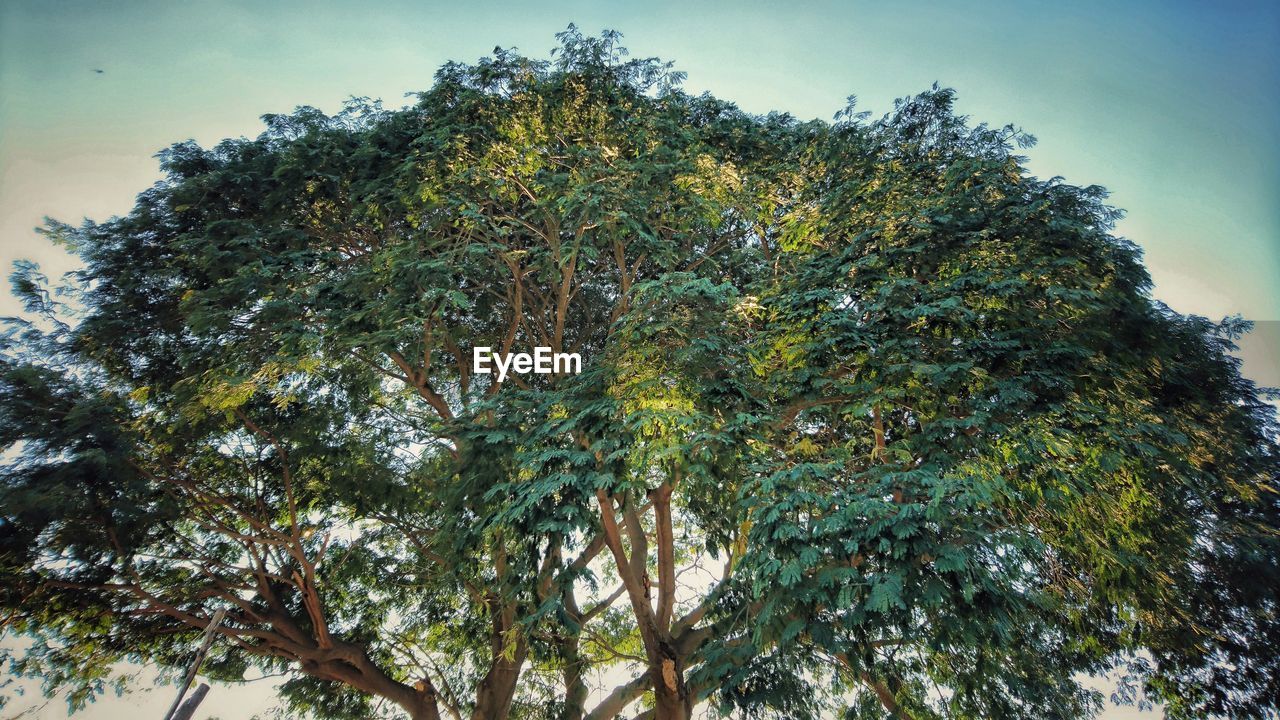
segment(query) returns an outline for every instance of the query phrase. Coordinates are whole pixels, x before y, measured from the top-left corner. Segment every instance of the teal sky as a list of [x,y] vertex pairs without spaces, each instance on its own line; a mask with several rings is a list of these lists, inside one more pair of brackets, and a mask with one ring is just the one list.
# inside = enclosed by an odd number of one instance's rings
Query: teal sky
[[45,213],[67,220],[125,212],[136,194],[156,177],[155,151],[190,136],[204,143],[260,130],[259,115],[309,103],[331,111],[349,95],[369,95],[399,106],[405,92],[427,88],[436,68],[448,59],[474,60],[498,44],[545,56],[556,32],[572,21],[591,33],[606,26],[622,30],[633,53],[673,59],[689,76],[687,88],[731,99],[750,111],[785,110],[803,118],[828,118],[854,93],[861,107],[880,115],[895,98],[939,82],[959,90],[959,109],[981,121],[1019,124],[1041,139],[1030,153],[1033,172],[1111,188],[1113,202],[1129,211],[1118,231],[1142,245],[1160,297],[1181,311],[1280,321],[1280,6],[1275,3],[1040,2],[928,3],[534,3],[383,3],[371,8],[320,3],[71,2],[7,0],[0,20],[0,261],[31,255],[52,260],[31,230]]
[[[554,44],[553,35],[572,21],[588,32],[619,29],[634,54],[674,59],[692,91],[708,90],[753,112],[777,110],[828,120],[855,93],[861,108],[881,115],[897,97],[923,90],[935,81],[958,89],[960,110],[983,122],[1019,124],[1041,140],[1029,153],[1035,174],[1109,187],[1113,203],[1129,212],[1117,231],[1142,246],[1160,298],[1178,310],[1218,318],[1234,312],[1264,322],[1245,372],[1280,386],[1274,355],[1259,350],[1259,344],[1280,345],[1280,3],[1270,2],[694,2],[351,2],[61,2],[57,0],[0,0],[0,265],[25,256],[39,261],[53,275],[72,263],[31,231],[45,214],[69,221],[127,213],[134,196],[158,177],[154,152],[186,137],[208,144],[228,136],[257,135],[260,115],[308,103],[332,112],[350,95],[378,97],[399,106],[405,93],[430,87],[434,71],[448,59],[471,61],[500,45],[543,57]],[[15,311],[13,301],[3,298],[0,315]]]

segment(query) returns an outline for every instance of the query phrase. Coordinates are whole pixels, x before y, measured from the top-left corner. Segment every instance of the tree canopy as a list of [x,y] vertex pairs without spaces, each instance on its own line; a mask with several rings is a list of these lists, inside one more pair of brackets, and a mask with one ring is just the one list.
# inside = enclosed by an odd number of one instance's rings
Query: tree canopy
[[[129,215],[75,227],[51,221],[44,232],[79,255],[84,267],[55,289],[28,263],[13,274],[28,315],[9,321],[0,371],[0,444],[8,448],[0,483],[0,594],[6,634],[28,639],[6,661],[83,704],[108,686],[121,660],[181,669],[215,611],[227,611],[204,673],[225,680],[283,672],[280,692],[293,711],[323,718],[689,718],[697,706],[750,718],[1085,718],[1103,701],[1081,679],[1115,672],[1123,699],[1165,702],[1170,717],[1271,718],[1280,710],[1280,458],[1274,412],[1228,353],[1246,323],[1182,316],[1153,300],[1137,247],[1110,234],[1117,216],[1102,189],[1031,177],[1018,151],[1033,140],[1017,128],[974,125],[953,111],[953,91],[933,87],[876,120],[850,106],[830,123],[748,113],[710,95],[688,95],[670,63],[628,57],[615,32],[589,37],[570,27],[549,61],[500,49],[473,65],[448,63],[414,105],[393,111],[359,99],[334,116],[309,108],[267,117],[258,138],[176,144],[159,155],[166,178],[141,194]],[[582,373],[496,376],[473,373],[471,350],[580,352]]]

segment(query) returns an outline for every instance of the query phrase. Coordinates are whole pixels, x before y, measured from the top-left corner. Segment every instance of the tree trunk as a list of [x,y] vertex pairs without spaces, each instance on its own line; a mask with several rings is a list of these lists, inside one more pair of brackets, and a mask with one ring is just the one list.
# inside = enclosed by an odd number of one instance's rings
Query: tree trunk
[[664,484],[652,496],[659,536],[659,578],[659,612],[655,613],[650,598],[650,588],[646,569],[647,541],[634,508],[624,509],[624,518],[633,546],[633,557],[628,559],[623,545],[612,498],[604,489],[597,489],[597,499],[600,509],[605,541],[615,559],[615,567],[626,589],[648,659],[648,673],[655,695],[654,719],[659,720],[688,720],[692,714],[692,698],[683,678],[685,658],[673,644],[670,629],[671,610],[674,603],[674,546],[669,508],[671,484]]
[[528,647],[523,641],[519,641],[511,660],[500,656],[496,658],[477,689],[477,701],[471,720],[504,720],[508,717],[519,677]]
[[434,698],[428,699],[424,698],[416,702],[410,702],[402,705],[408,713],[411,720],[441,720],[441,717],[438,706]]
[[650,666],[650,674],[653,679],[655,697],[654,720],[689,720],[692,715],[692,699],[683,677],[683,662],[675,654],[673,649],[664,643],[660,645],[663,654],[658,662]]
[[583,676],[583,662],[579,650],[579,639],[576,634],[561,640],[561,656],[565,666],[562,673],[565,692],[565,709],[562,715],[562,720],[582,720],[585,713],[585,705],[588,699],[589,691]]

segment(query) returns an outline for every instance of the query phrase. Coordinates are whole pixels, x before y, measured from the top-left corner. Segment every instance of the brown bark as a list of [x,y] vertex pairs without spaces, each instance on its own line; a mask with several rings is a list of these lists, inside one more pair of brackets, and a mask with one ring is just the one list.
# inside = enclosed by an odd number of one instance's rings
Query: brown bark
[[527,651],[527,645],[522,641],[517,641],[515,650],[510,657],[500,656],[496,658],[477,689],[477,702],[472,715],[472,720],[501,720],[508,717],[519,677]]
[[[686,720],[692,715],[692,697],[683,679],[685,659],[670,635],[669,628],[662,628],[651,604],[647,584],[641,570],[643,566],[634,555],[628,560],[622,541],[612,497],[602,489],[596,492],[606,544],[613,555],[616,567],[626,589],[646,653],[648,667],[647,672],[655,697],[655,720]],[[655,508],[659,501],[655,497]]]
[[575,634],[560,640],[560,656],[563,663],[562,678],[565,691],[565,709],[562,716],[563,720],[582,720],[585,712],[585,706],[589,693],[583,671],[585,663],[579,652],[579,637]]
[[[875,694],[883,707],[890,713],[891,717],[903,720],[914,720],[914,716],[901,707],[894,692],[881,680],[865,670],[855,669],[855,664],[851,662],[847,654],[839,653],[835,657],[851,676],[856,678]],[[891,643],[896,641],[885,641]]]
[[684,679],[684,666],[683,659],[679,657],[674,647],[667,643],[662,643],[658,649],[658,658],[655,664],[651,658],[650,674],[653,679],[655,698],[655,720],[688,720],[692,715],[692,698]]
[[874,678],[864,671],[859,678],[870,688],[880,701],[883,707],[895,718],[900,718],[904,720],[913,720],[913,716],[901,708],[894,694],[883,682]]
[[659,586],[659,597],[657,613],[657,621],[659,629],[666,634],[670,632],[675,600],[675,560],[673,527],[671,505],[672,483],[665,483],[652,493],[655,513]]
[[440,713],[434,686],[425,679],[414,688],[390,677],[370,660],[362,648],[339,642],[332,649],[307,652],[300,657],[301,670],[317,678],[343,683],[370,694],[386,698],[400,705],[413,720],[440,720]]
[[617,687],[607,696],[586,716],[585,720],[611,720],[620,714],[631,702],[640,697],[652,683],[647,673],[641,675],[626,683]]
[[886,450],[886,439],[885,428],[878,404],[873,407],[873,423],[874,445],[873,457],[878,460],[883,461]]

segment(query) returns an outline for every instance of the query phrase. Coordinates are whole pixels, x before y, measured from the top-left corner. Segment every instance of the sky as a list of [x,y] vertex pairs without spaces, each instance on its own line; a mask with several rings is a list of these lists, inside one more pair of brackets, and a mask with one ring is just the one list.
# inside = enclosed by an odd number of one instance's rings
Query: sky
[[[190,137],[203,144],[261,131],[259,116],[309,104],[333,112],[350,96],[380,97],[391,107],[406,102],[404,94],[429,88],[435,69],[448,60],[471,61],[502,45],[544,58],[570,21],[589,33],[618,29],[634,55],[663,57],[688,74],[686,89],[729,99],[751,112],[786,111],[799,117],[828,119],[856,93],[859,108],[879,115],[892,108],[892,99],[922,91],[935,82],[958,90],[958,109],[979,122],[1020,125],[1041,140],[1028,154],[1033,173],[1111,189],[1111,203],[1128,211],[1116,230],[1143,248],[1157,298],[1179,311],[1217,318],[1237,313],[1260,323],[1244,344],[1245,373],[1267,386],[1280,383],[1280,2],[1001,2],[690,2],[348,2],[87,2],[0,0],[0,267],[30,257],[55,276],[75,263],[34,232],[44,215],[71,222],[127,213],[137,193],[159,178],[155,152]],[[0,298],[0,315],[16,312],[14,300]]]

